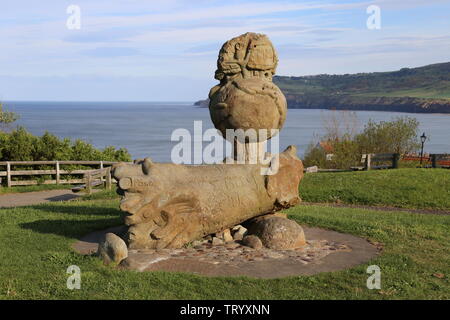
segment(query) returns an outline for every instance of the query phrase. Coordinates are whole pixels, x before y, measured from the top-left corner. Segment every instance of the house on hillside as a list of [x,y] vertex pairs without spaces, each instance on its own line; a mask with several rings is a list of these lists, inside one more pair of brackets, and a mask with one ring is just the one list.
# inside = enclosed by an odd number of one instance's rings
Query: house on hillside
[[317,148],[321,149],[325,152],[327,161],[331,161],[334,155],[333,153],[334,151],[332,144],[328,141],[320,141],[316,146]]

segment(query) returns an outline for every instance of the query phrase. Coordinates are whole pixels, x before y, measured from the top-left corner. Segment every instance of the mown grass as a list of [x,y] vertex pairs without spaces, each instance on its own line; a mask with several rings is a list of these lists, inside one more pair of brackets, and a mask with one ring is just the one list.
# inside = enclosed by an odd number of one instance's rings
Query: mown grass
[[450,170],[446,169],[396,169],[394,170],[377,170],[362,172],[318,173],[306,174],[300,185],[300,195],[305,202],[341,203],[382,206],[392,206],[406,208],[412,208],[450,210]]
[[114,185],[111,190],[103,189],[101,189],[89,195],[87,194],[82,194],[81,196],[82,200],[97,200],[114,199],[118,199],[121,197],[117,194],[116,189]]
[[[268,280],[253,279],[244,277],[217,277],[213,278],[181,273],[120,271],[103,265],[99,259],[93,256],[80,256],[69,247],[80,235],[122,223],[117,200],[107,199],[103,200],[75,201],[64,203],[51,203],[26,207],[0,210],[0,299],[7,299],[450,299],[450,287],[448,269],[450,262],[450,216],[423,215],[400,212],[387,212],[314,206],[301,206],[288,210],[289,217],[303,224],[328,228],[361,236],[384,244],[383,253],[368,263],[348,270],[323,274]],[[380,266],[382,274],[382,290],[369,290],[366,286],[367,277],[366,268],[373,263]],[[81,267],[81,290],[68,290],[66,286],[67,277],[66,270],[71,264]],[[432,276],[443,274],[443,278]]]

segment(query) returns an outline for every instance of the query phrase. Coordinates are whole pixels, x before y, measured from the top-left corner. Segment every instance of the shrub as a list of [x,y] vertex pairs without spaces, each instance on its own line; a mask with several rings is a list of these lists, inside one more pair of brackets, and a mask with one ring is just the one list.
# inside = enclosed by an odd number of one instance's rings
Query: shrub
[[12,131],[8,136],[6,145],[3,150],[3,161],[13,160],[18,161],[31,161],[35,160],[36,150],[39,138],[26,131],[22,126],[17,129]]
[[332,156],[331,160],[326,161],[326,151],[318,144],[311,143],[306,151],[304,159],[304,163],[306,167],[316,165],[321,168],[338,169],[347,169],[351,167],[360,165],[361,154],[370,153],[396,153],[403,154],[415,151],[420,147],[418,140],[418,133],[419,123],[416,119],[407,116],[394,118],[392,121],[387,121],[375,122],[371,120],[365,125],[361,133],[355,133],[355,125],[356,121],[353,116],[343,112],[340,120],[334,113],[325,122],[325,134],[322,138],[322,141],[326,141],[332,148]]
[[396,153],[403,154],[412,152],[417,150],[420,146],[418,139],[418,133],[419,123],[417,119],[406,116],[404,117],[397,117],[390,121],[383,121],[376,123],[371,120],[366,124],[362,133],[358,134],[355,138],[361,153]]
[[0,130],[3,131],[4,131],[4,129],[9,127],[9,125],[19,119],[19,117],[16,113],[8,111],[3,109],[3,106],[1,102],[0,104]]
[[326,152],[320,147],[313,143],[310,143],[307,148],[305,152],[305,155],[303,161],[305,167],[318,166],[316,167],[323,168],[327,168],[326,157]]
[[131,161],[131,157],[127,150],[123,148],[117,149],[113,146],[109,146],[101,150],[82,140],[77,140],[73,141],[68,138],[61,139],[52,134],[47,132],[41,136],[35,136],[30,133],[23,127],[19,127],[10,133],[0,132],[0,161],[41,161],[64,160],[76,160]]

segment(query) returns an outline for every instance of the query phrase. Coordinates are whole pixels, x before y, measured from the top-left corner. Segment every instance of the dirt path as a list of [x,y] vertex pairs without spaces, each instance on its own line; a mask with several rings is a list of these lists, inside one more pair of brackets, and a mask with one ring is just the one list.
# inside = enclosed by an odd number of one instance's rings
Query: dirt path
[[0,195],[0,208],[14,207],[32,205],[46,202],[61,201],[65,201],[74,199],[80,197],[81,195],[75,194],[69,189],[64,190],[55,190],[41,191],[21,193],[12,193],[8,194]]
[[404,212],[422,214],[450,215],[450,211],[445,210],[425,209],[419,209],[403,208],[384,206],[380,206],[358,205],[345,204],[327,203],[320,203],[302,202],[301,205],[327,206],[331,207],[350,208],[355,208],[371,210],[384,211],[389,211]]

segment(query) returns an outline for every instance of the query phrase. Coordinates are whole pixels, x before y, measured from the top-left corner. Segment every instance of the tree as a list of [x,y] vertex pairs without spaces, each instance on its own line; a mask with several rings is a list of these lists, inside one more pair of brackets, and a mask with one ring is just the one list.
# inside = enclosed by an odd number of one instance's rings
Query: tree
[[352,140],[359,130],[359,121],[355,112],[347,111],[334,111],[325,115],[327,116],[322,116],[322,120],[324,127],[325,131],[325,135],[322,139],[326,141],[334,142],[337,141]]
[[407,116],[402,117],[397,117],[390,121],[375,122],[371,120],[366,124],[363,132],[357,135],[355,139],[359,147],[360,153],[396,153],[403,154],[412,152],[417,150],[420,146],[418,139],[419,122],[414,118]]
[[18,120],[20,118],[19,117],[16,113],[9,111],[4,110],[3,108],[3,104],[1,103],[0,103],[0,130],[3,131],[4,131],[4,129],[9,127],[10,124]]
[[364,128],[360,133],[356,133],[357,122],[354,115],[346,113],[338,114],[333,114],[327,118],[324,125],[326,133],[321,139],[331,145],[333,156],[331,160],[325,161],[325,153],[318,144],[311,144],[306,151],[304,159],[305,166],[309,166],[316,165],[322,168],[344,169],[358,165],[361,158],[361,154],[374,153],[397,153],[401,154],[410,153],[417,150],[420,146],[418,137],[419,123],[416,119],[408,116],[402,117],[397,117],[390,121],[375,122],[371,120],[366,124]]

